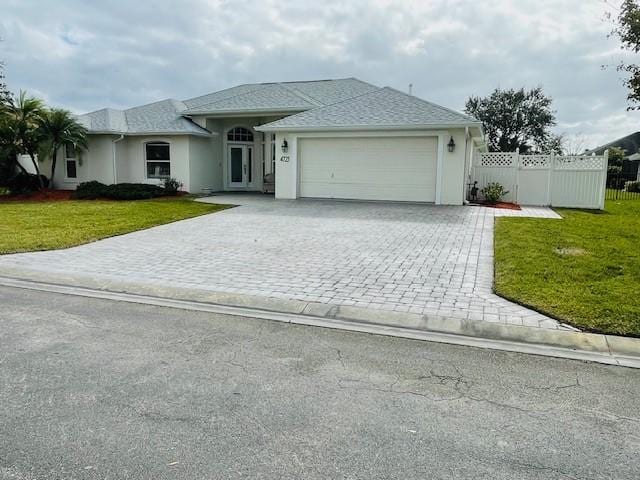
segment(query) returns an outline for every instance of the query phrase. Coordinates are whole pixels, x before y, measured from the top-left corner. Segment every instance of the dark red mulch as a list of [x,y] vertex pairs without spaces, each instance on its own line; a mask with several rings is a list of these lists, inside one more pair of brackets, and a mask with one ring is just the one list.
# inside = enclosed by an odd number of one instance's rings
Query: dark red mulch
[[483,204],[483,206],[494,208],[502,209],[517,210],[521,210],[521,209],[520,205],[513,203],[503,202],[499,202],[495,204]]
[[0,202],[17,201],[32,201],[36,202],[53,201],[61,201],[70,200],[73,192],[72,190],[60,190],[46,189],[44,190],[25,194],[13,195],[6,195],[0,196]]

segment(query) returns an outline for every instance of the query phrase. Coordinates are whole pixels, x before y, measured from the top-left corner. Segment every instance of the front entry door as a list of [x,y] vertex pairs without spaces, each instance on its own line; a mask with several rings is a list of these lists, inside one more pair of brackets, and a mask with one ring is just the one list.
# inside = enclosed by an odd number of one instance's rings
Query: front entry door
[[228,161],[230,180],[230,187],[249,187],[253,182],[253,147],[250,145],[229,145],[228,150]]

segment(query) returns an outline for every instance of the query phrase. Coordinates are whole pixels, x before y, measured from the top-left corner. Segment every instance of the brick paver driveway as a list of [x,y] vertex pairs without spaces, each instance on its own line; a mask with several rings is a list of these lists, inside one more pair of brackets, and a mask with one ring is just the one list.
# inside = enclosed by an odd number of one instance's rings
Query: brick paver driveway
[[[294,201],[276,201],[269,197],[224,195],[210,198],[211,202],[244,204],[239,207],[65,250],[0,256],[0,267],[18,267],[53,273],[88,275],[92,277],[231,293],[283,298],[362,307],[559,329],[556,321],[509,302],[492,293],[493,261],[493,224],[495,214],[515,214],[488,208],[304,200]],[[554,217],[550,209],[528,209],[525,214]]]

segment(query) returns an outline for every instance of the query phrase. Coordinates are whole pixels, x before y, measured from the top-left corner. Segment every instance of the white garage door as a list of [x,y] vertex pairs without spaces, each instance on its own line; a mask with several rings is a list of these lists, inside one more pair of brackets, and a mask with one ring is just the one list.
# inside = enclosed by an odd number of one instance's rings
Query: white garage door
[[300,169],[300,197],[435,202],[437,143],[437,137],[360,137],[358,138],[307,138],[299,140],[298,153]]

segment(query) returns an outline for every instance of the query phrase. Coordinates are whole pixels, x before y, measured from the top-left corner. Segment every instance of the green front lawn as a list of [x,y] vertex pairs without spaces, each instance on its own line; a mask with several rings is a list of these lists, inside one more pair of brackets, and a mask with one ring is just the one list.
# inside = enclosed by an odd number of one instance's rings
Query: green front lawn
[[563,220],[520,218],[498,218],[496,228],[495,251],[495,289],[498,294],[583,329],[599,332],[623,335],[640,336],[640,200],[607,201],[605,213],[563,209],[557,209]]
[[127,201],[91,201],[87,200],[38,202],[0,202],[0,254],[65,248],[158,225],[218,211],[228,207],[224,205],[217,205],[195,202],[187,198],[160,198],[151,200]]

